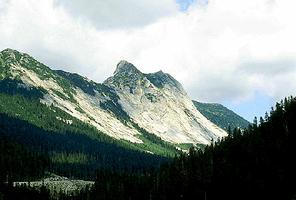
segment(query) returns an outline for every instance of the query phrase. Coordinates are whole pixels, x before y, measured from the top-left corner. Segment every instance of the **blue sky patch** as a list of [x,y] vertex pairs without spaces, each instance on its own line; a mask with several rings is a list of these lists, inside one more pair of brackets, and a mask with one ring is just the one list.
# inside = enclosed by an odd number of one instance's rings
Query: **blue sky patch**
[[202,6],[204,6],[208,4],[209,0],[176,0],[176,1],[179,5],[180,11],[184,12],[187,11],[190,6],[194,4],[198,4]]
[[262,93],[256,92],[253,98],[247,101],[237,104],[238,103],[228,102],[224,102],[223,104],[227,107],[246,119],[247,120],[251,122],[253,122],[253,120],[255,116],[257,116],[258,120],[260,116],[264,117],[265,115],[265,111],[269,113],[272,106],[274,106],[275,102],[271,97],[266,95]]
[[183,11],[187,11],[190,6],[195,2],[197,1],[195,0],[176,0],[176,1],[179,5],[180,10]]

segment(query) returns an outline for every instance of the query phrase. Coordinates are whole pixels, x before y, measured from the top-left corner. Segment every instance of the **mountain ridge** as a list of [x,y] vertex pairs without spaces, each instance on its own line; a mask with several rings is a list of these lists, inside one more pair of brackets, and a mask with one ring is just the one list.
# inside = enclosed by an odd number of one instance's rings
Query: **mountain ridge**
[[40,98],[40,102],[46,105],[56,107],[66,112],[76,118],[95,127],[101,132],[119,140],[123,139],[130,142],[139,144],[147,142],[147,134],[153,134],[158,138],[166,142],[174,144],[184,143],[201,144],[209,144],[212,140],[216,140],[227,135],[227,133],[209,121],[201,114],[197,111],[181,84],[170,75],[161,71],[149,74],[145,74],[140,71],[132,64],[126,61],[120,61],[117,66],[114,74],[102,83],[97,83],[75,73],[65,72],[61,70],[53,70],[26,54],[10,49],[6,49],[0,52],[1,72],[1,80],[8,79],[12,81],[20,81],[16,86],[22,85],[27,88],[34,88],[43,92],[43,98]]
[[204,103],[193,100],[193,102],[197,109],[206,117],[211,121],[220,127],[227,131],[229,130],[233,130],[234,128],[245,129],[250,125],[250,122],[249,122],[245,119],[226,107],[221,104],[217,103]]

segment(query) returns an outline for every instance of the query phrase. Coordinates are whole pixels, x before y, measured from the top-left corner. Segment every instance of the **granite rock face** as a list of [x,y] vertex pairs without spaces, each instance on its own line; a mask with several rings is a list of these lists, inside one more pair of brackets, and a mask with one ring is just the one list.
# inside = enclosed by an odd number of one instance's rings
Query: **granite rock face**
[[209,121],[196,109],[191,100],[180,83],[171,76],[161,71],[155,73],[147,74],[142,73],[134,66],[132,64],[122,60],[118,65],[116,70],[113,76],[108,79],[103,83],[115,90],[119,97],[119,102],[123,109],[139,126],[169,142],[176,143],[196,143],[209,144],[213,140],[226,136],[225,132]]

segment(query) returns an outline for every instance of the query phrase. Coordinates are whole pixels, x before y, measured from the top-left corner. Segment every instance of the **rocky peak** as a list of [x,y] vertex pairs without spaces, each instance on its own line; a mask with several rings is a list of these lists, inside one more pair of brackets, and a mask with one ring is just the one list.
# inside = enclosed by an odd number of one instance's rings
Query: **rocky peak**
[[0,52],[0,57],[1,55],[2,59],[7,60],[9,59],[14,60],[18,58],[19,57],[21,57],[21,55],[18,51],[11,49],[8,48]]
[[13,54],[17,52],[18,51],[8,48],[3,50],[0,52],[2,54]]
[[[40,63],[37,61],[32,57],[25,53],[23,53],[13,49],[8,48],[3,50],[0,53],[0,61],[2,58],[3,65],[5,65],[9,66],[12,64],[14,65],[19,64],[24,67],[28,67],[26,66],[30,63],[34,63],[35,64]],[[41,66],[41,63],[40,64]]]
[[22,55],[21,53],[15,50],[11,49],[6,49],[0,52],[0,79],[2,79],[7,78],[12,76],[11,69],[11,65],[16,64],[17,64],[20,59],[21,59]]
[[145,78],[144,74],[140,71],[132,64],[126,61],[120,61],[117,65],[117,67],[112,77],[108,78],[104,83],[105,84],[112,87],[117,87],[121,88],[125,87],[134,88]]
[[114,73],[114,75],[121,74],[136,74],[141,73],[134,65],[124,60],[123,60],[121,61],[117,64],[117,65],[116,69]]
[[187,94],[186,93],[181,84],[169,74],[165,73],[161,70],[157,72],[153,73],[145,74],[143,73],[139,70],[132,64],[126,61],[122,60],[118,64],[113,76],[107,79],[107,80],[103,83],[112,87],[123,88],[127,87],[131,88],[144,87],[150,87],[151,84],[160,89],[167,87],[175,91],[179,92],[183,94]]
[[176,89],[181,92],[184,93],[186,93],[185,92],[181,84],[169,74],[164,72],[160,70],[161,71],[159,71],[155,73],[146,74],[147,79],[158,88],[162,88],[166,86],[166,85],[172,88]]

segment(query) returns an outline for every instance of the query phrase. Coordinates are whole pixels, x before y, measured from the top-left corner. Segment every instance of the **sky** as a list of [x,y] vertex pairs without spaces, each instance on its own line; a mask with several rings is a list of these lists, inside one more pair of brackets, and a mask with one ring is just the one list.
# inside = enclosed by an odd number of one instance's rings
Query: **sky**
[[81,74],[100,83],[113,74],[117,63],[121,60],[126,60],[132,63],[144,73],[155,72],[161,70],[174,76],[184,87],[192,99],[204,102],[217,102],[225,105],[250,121],[256,116],[263,116],[275,102],[287,96],[296,94],[296,28],[295,24],[296,14],[296,0],[147,0],[106,0],[102,1],[92,0],[0,0],[0,49],[11,48],[27,53],[54,69],[60,69]]

